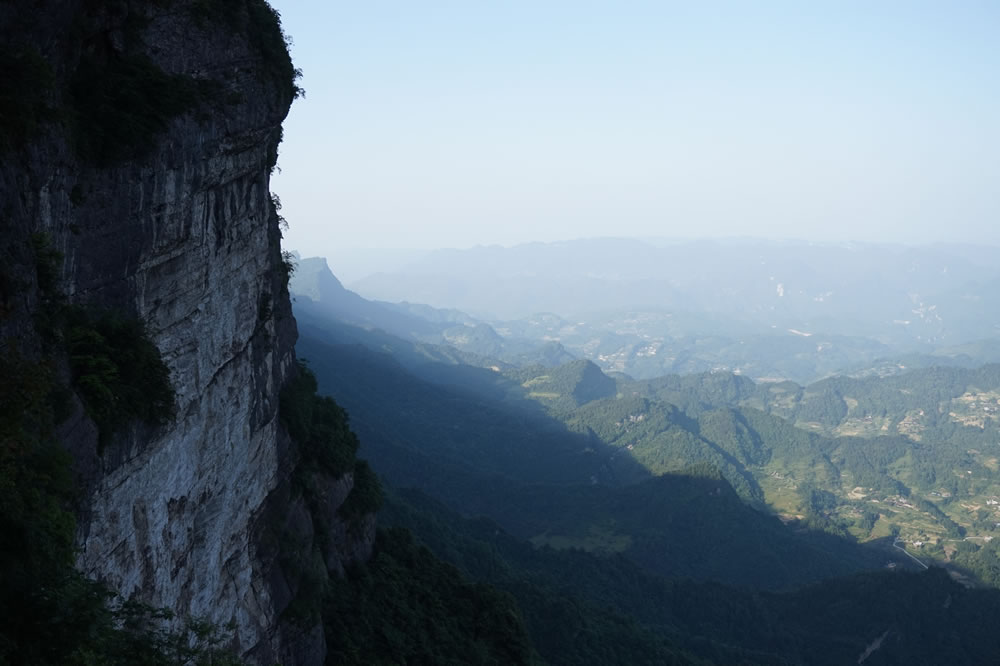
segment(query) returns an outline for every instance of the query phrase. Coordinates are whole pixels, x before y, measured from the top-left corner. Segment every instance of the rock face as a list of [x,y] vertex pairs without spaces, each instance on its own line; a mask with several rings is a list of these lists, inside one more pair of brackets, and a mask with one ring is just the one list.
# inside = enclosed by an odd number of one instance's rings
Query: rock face
[[[9,139],[0,166],[0,203],[4,269],[0,278],[0,333],[30,355],[41,351],[31,323],[40,299],[30,247],[40,237],[60,254],[60,287],[71,302],[118,310],[143,318],[170,371],[178,406],[171,424],[156,428],[135,424],[98,452],[96,430],[78,405],[61,432],[76,457],[84,494],[81,510],[79,567],[117,591],[178,613],[235,625],[233,645],[250,658],[264,662],[309,663],[323,660],[323,637],[316,625],[290,630],[279,619],[297,593],[298,577],[281,570],[280,545],[261,546],[258,539],[264,514],[294,522],[304,509],[288,488],[297,453],[278,419],[278,393],[295,366],[295,331],[280,248],[279,220],[269,192],[269,177],[294,88],[283,43],[276,55],[273,38],[281,32],[264,1],[92,3],[81,0],[28,1],[0,3],[0,50],[46,63],[48,82],[36,105],[54,118]],[[152,94],[150,115],[135,121],[146,145],[81,154],[80,145],[108,146],[136,128],[100,125],[121,109],[96,110],[98,127],[84,125],[95,110],[74,108],[81,97],[91,103],[78,75],[85,63],[135,63],[190,83],[184,109],[167,112],[161,94]],[[339,554],[326,554],[330,571],[369,554],[373,527],[367,524],[351,538],[343,531]],[[312,540],[310,520],[299,521],[298,537]],[[326,481],[349,491],[351,476]]]

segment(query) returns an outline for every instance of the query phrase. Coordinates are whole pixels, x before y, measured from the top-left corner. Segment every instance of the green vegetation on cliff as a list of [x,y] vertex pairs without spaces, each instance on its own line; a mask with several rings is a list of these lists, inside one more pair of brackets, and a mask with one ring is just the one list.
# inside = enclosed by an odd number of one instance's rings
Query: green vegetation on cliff
[[[199,121],[206,119],[208,108],[235,104],[245,99],[239,90],[227,90],[228,81],[166,71],[149,57],[150,49],[145,43],[145,31],[151,20],[150,6],[180,4],[166,0],[154,3],[83,3],[68,20],[63,38],[69,49],[80,54],[69,69],[54,68],[47,58],[53,56],[51,47],[44,54],[29,36],[37,27],[37,8],[28,3],[11,2],[12,34],[5,35],[0,54],[0,68],[5,74],[6,84],[0,94],[0,152],[23,146],[46,124],[61,124],[69,130],[71,146],[85,164],[105,168],[147,156],[154,148],[158,138],[176,117],[198,111]],[[222,25],[229,34],[243,34],[258,64],[254,69],[261,79],[278,93],[280,102],[286,105],[303,93],[297,82],[302,73],[293,66],[288,50],[288,38],[281,28],[280,14],[265,0],[199,0],[187,6],[196,26],[206,30]],[[269,166],[273,168],[277,155],[272,153]],[[24,35],[13,34],[23,28]]]
[[300,450],[294,477],[295,488],[309,507],[315,541],[308,548],[286,532],[277,541],[285,577],[294,581],[297,592],[285,614],[288,619],[308,627],[310,622],[322,621],[328,649],[327,664],[411,663],[460,664],[529,664],[535,660],[515,603],[488,585],[471,583],[416,543],[405,529],[378,530],[370,561],[350,565],[344,577],[328,574],[323,560],[331,545],[329,513],[323,510],[327,501],[324,480],[353,473],[352,488],[335,513],[348,522],[351,539],[365,539],[360,528],[382,506],[382,487],[367,462],[354,458],[359,442],[349,427],[346,412],[329,397],[318,396],[316,378],[302,362],[281,392],[280,418]]
[[190,12],[198,23],[216,22],[247,35],[252,47],[260,57],[263,66],[259,70],[262,76],[269,78],[288,101],[304,94],[297,82],[302,72],[294,67],[288,50],[290,39],[282,29],[280,13],[266,0],[197,0],[190,5]]
[[[69,304],[59,282],[61,254],[52,248],[48,234],[38,233],[31,237],[37,283],[41,298],[35,317],[35,326],[48,353],[55,358],[66,358],[70,371],[70,383],[83,403],[88,415],[98,427],[100,447],[106,445],[115,433],[137,420],[153,426],[166,424],[174,415],[175,397],[169,370],[163,361],[159,349],[151,340],[145,323],[133,316],[108,309]],[[55,395],[61,398],[56,419],[66,418],[68,392],[60,389]]]
[[190,617],[179,631],[163,630],[163,621],[172,617],[169,612],[122,600],[97,582],[86,579],[74,568],[75,500],[70,456],[55,439],[58,405],[65,388],[59,386],[51,362],[27,360],[6,340],[0,350],[0,471],[0,591],[0,664],[50,666],[99,664],[113,666],[142,663],[152,666],[217,664],[236,664],[225,647],[229,639],[227,631]]
[[173,118],[193,109],[206,97],[210,85],[187,76],[167,74],[144,55],[121,56],[113,54],[102,60],[87,54],[81,61],[70,84],[75,149],[83,159],[98,166],[107,166],[144,156],[153,149],[157,135],[165,131]]
[[165,424],[174,415],[175,397],[168,369],[163,362],[158,348],[149,338],[144,324],[137,319],[108,312],[95,313],[82,308],[67,308],[66,313],[65,338],[74,387],[83,400],[89,415],[98,426],[102,443],[107,441],[112,434],[134,419],[155,425]]
[[19,146],[33,137],[43,123],[50,120],[55,116],[49,100],[54,78],[52,68],[35,47],[28,45],[20,45],[12,48],[0,48],[0,71],[4,72],[4,85],[0,90],[0,154]]
[[282,422],[298,445],[306,467],[320,469],[335,477],[341,476],[353,469],[358,443],[357,437],[349,428],[346,413],[330,397],[318,395],[316,377],[301,361],[293,378],[286,383],[281,392],[279,412]]

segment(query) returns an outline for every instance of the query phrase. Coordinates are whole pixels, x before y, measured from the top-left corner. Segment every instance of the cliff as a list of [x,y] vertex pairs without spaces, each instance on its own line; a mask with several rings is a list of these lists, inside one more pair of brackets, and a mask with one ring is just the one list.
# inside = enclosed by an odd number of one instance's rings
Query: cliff
[[[301,453],[278,417],[280,389],[298,372],[294,354],[296,331],[287,292],[288,268],[281,255],[279,221],[268,187],[284,118],[298,88],[276,15],[263,0],[186,0],[94,2],[90,0],[17,0],[0,4],[0,59],[9,81],[0,99],[0,252],[0,339],[4,353],[51,361],[60,380],[69,384],[76,373],[67,349],[47,339],[40,321],[54,300],[92,312],[111,312],[143,322],[167,369],[174,396],[173,413],[160,421],[132,417],[109,433],[77,387],[58,426],[58,437],[74,456],[78,488],[78,567],[123,595],[233,628],[232,647],[253,662],[321,663],[326,648],[316,612],[289,613],[310,579],[290,563],[289,542],[297,556],[321,557],[327,572],[342,572],[344,563],[367,558],[374,537],[371,516],[347,521],[336,512],[353,487],[353,474],[312,474],[316,491],[309,502],[292,482]],[[327,525],[330,533],[318,538],[315,525]]]

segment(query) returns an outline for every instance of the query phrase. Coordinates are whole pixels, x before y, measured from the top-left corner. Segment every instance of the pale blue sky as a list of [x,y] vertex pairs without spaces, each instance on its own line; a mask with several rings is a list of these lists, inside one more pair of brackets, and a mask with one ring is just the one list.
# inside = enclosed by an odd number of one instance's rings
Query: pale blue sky
[[728,236],[917,242],[943,240],[1000,242],[1000,2],[943,1],[719,2],[510,0],[317,2],[272,0],[294,42],[293,55],[308,97],[295,103],[286,125],[275,188],[291,226],[285,244],[310,256],[355,247],[451,247],[597,236]]

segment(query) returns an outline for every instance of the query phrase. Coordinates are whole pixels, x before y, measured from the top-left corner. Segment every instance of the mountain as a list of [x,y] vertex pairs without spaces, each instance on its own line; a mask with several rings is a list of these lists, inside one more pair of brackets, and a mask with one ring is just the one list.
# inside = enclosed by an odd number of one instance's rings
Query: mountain
[[[372,338],[364,335],[359,336],[341,327],[335,332],[339,324],[382,332],[410,343],[448,346],[459,352],[457,356],[467,363],[489,366],[499,363],[558,365],[573,358],[559,343],[530,341],[501,336],[489,325],[459,311],[438,309],[419,304],[370,301],[344,288],[331,271],[323,258],[298,259],[289,287],[297,300],[297,314],[303,320],[326,330],[326,334],[337,336],[340,341],[355,340],[364,343]],[[402,345],[397,339],[392,346],[399,351]],[[440,354],[434,353],[436,359],[442,358]]]
[[[370,610],[330,607],[330,591],[388,587],[379,599],[401,612],[380,617],[376,630],[389,635],[432,621],[443,629],[411,644],[367,645],[352,653],[365,663],[438,657],[456,662],[476,653],[484,662],[531,663],[533,655],[520,618],[503,595],[468,581],[400,533],[375,530],[381,486],[367,464],[355,458],[357,442],[337,404],[316,395],[316,381],[295,357],[296,326],[287,289],[293,261],[280,247],[281,223],[269,186],[285,116],[299,89],[278,14],[265,0],[94,3],[75,0],[0,2],[0,60],[5,80],[0,96],[0,523],[4,536],[0,549],[0,664],[324,664],[351,614]],[[410,587],[393,586],[388,564]],[[437,606],[433,614],[423,605],[430,590]]]
[[[438,307],[456,307],[473,313],[492,310],[490,318],[520,318],[538,312],[555,312],[570,318],[604,311],[668,309],[683,312],[708,312],[806,330],[805,322],[815,320],[818,329],[828,334],[872,336],[874,331],[892,327],[892,319],[909,320],[909,327],[927,326],[915,336],[938,335],[936,298],[962,289],[965,296],[988,293],[988,282],[999,274],[985,252],[967,246],[906,246],[733,240],[662,243],[612,238],[604,238],[499,247],[478,247],[465,250],[440,250],[408,264],[398,273],[383,273],[351,283],[352,288],[382,300],[423,302]],[[964,300],[949,298],[947,302],[959,305]]]
[[[295,327],[285,289],[278,219],[267,189],[283,121],[295,93],[295,76],[276,15],[266,3],[251,0],[197,10],[192,3],[169,10],[154,3],[134,3],[133,11],[65,0],[43,8],[32,2],[4,3],[0,23],[10,75],[24,87],[5,99],[2,175],[5,298],[10,305],[0,325],[5,357],[45,364],[65,403],[55,417],[56,437],[75,456],[79,498],[78,568],[129,598],[222,626],[232,623],[232,645],[260,659],[288,659],[319,648],[294,627],[279,628],[284,607],[299,593],[301,580],[259,551],[257,516],[268,509],[291,470],[284,452],[292,447],[277,418],[279,390],[294,374]],[[165,379],[163,409],[147,407],[155,375]],[[14,103],[13,116],[39,123],[19,128],[5,121]],[[151,346],[145,366],[135,366],[144,338]],[[298,533],[306,545],[314,540],[311,527]]]
[[[494,585],[512,596],[535,648],[546,663],[663,663],[832,664],[876,658],[886,662],[946,659],[973,665],[1000,653],[993,631],[974,618],[992,615],[1000,602],[1000,592],[967,589],[936,569],[918,575],[898,572],[911,565],[887,538],[876,550],[860,549],[849,541],[799,525],[793,528],[746,505],[718,473],[706,467],[649,477],[612,450],[627,448],[604,432],[621,432],[621,416],[603,411],[621,402],[629,412],[641,397],[625,395],[643,384],[624,378],[597,377],[593,365],[579,360],[561,368],[514,368],[501,372],[474,369],[510,381],[499,399],[422,381],[388,355],[360,346],[331,345],[304,336],[300,348],[319,378],[321,389],[346,404],[363,441],[362,450],[392,486],[416,486],[422,490],[390,490],[380,521],[409,529],[438,556],[454,564],[465,577]],[[694,445],[724,453],[743,466],[796,455],[800,446],[821,448],[822,438],[758,411],[763,421],[747,420],[740,411],[719,409],[720,395],[734,401],[756,394],[758,387],[745,378],[722,374],[691,379],[711,386],[694,404],[709,407],[691,416],[675,407],[665,410],[674,427],[688,433]],[[584,444],[603,462],[596,471],[579,455]],[[558,428],[558,419],[567,419],[570,434]],[[637,427],[655,419],[624,420]],[[517,461],[526,456],[533,464],[522,468]],[[867,567],[869,573],[844,577]],[[888,559],[896,572],[884,571]]]
[[[995,452],[1000,414],[1000,377],[994,364],[972,369],[945,367],[921,369],[887,377],[831,378],[803,387],[790,382],[755,384],[747,378],[726,373],[666,377],[638,382],[619,376],[617,394],[567,409],[550,396],[535,399],[572,430],[587,434],[616,449],[614,460],[624,456],[655,474],[676,472],[694,464],[709,464],[718,469],[746,501],[825,531],[874,541],[891,535],[911,544],[922,559],[933,558],[959,576],[993,585],[998,580],[994,541],[1000,521],[1000,485]],[[538,370],[518,376],[529,385]]]
[[[599,483],[624,484],[641,481],[648,474],[677,473],[702,464],[714,467],[747,503],[765,511],[777,511],[797,524],[853,538],[876,541],[899,533],[907,540],[924,543],[927,554],[952,563],[954,573],[994,580],[988,550],[963,549],[954,555],[944,539],[969,535],[978,540],[991,537],[995,526],[985,508],[999,491],[987,452],[995,431],[988,398],[997,382],[990,365],[979,369],[926,369],[891,377],[831,378],[805,387],[789,382],[754,383],[748,377],[720,372],[636,381],[626,376],[608,377],[589,361],[576,361],[552,368],[532,366],[475,369],[454,361],[445,366],[427,359],[405,368],[416,376],[443,387],[524,412],[539,408],[570,430],[603,445],[602,464],[588,476]],[[372,453],[379,466],[396,459],[409,461],[397,472],[381,467],[392,483],[406,483],[408,468],[437,469],[416,485],[450,495],[450,501],[498,516],[507,510],[483,504],[481,497],[467,497],[472,488],[457,491],[440,468],[448,463],[417,462],[413,449],[396,447],[393,454]],[[625,532],[609,531],[586,518],[581,532],[561,525],[552,542],[603,548]],[[524,537],[540,538],[541,528],[504,524]],[[306,335],[311,357],[328,355],[315,349],[314,335],[323,335],[321,326]],[[344,385],[339,398],[359,409]],[[367,432],[367,442],[386,442],[379,432]],[[472,474],[464,460],[452,476]],[[431,403],[419,408],[423,414],[433,414],[437,408]],[[427,435],[426,441],[449,439],[446,435]],[[586,531],[592,528],[605,539],[592,539]],[[964,562],[975,571],[960,571],[959,562]],[[920,443],[921,438],[937,442],[933,447]],[[369,383],[358,379],[351,388]],[[515,519],[524,521],[525,508]]]
[[[997,590],[965,588],[937,568],[914,577],[900,570],[920,566],[899,547],[893,517],[919,514],[954,534],[940,547],[953,564],[997,573],[997,548],[963,540],[958,506],[988,528],[994,504],[965,505],[992,488],[995,367],[958,375],[934,370],[912,384],[751,384],[733,376],[681,386],[673,379],[645,383],[603,371],[604,344],[642,339],[641,318],[612,319],[594,359],[577,359],[553,336],[525,337],[452,309],[372,302],[344,289],[323,261],[299,264],[301,340],[288,291],[297,263],[280,246],[282,222],[269,188],[284,116],[300,90],[277,12],[263,0],[92,3],[76,0],[0,2],[0,57],[6,84],[0,95],[0,449],[0,662],[13,664],[342,663],[842,663],[848,661],[990,663],[1000,651],[990,622],[1000,605]],[[858,270],[859,282],[886,279],[885,294],[916,288],[920,335],[952,342],[949,325],[984,331],[992,318],[954,313],[918,293],[979,295],[995,279],[979,253],[948,250],[948,267],[907,251],[885,263],[900,276]],[[585,286],[548,268],[495,286],[544,284],[566,289],[563,302],[600,304],[631,294],[644,304],[665,296],[690,309],[685,285],[639,275],[664,260],[662,247],[587,245]],[[702,293],[716,320],[759,330],[771,321],[758,310],[722,311],[766,286],[724,247],[747,282],[730,294]],[[896,431],[870,438],[834,432],[856,417],[884,419]],[[782,282],[793,305],[775,309],[784,324],[815,307]],[[809,515],[781,520],[766,509],[800,501]],[[887,532],[863,546],[844,529],[847,509],[855,530]],[[482,256],[472,265],[487,281],[506,259]],[[960,502],[939,502],[909,491],[945,487]],[[679,254],[676,263],[701,280],[712,268]],[[823,252],[802,252],[804,266],[823,267]],[[844,483],[860,483],[861,496],[842,503]],[[900,277],[918,258],[931,268]],[[544,328],[554,317],[546,314],[523,325]],[[579,247],[560,248],[571,262]]]
[[603,663],[830,664],[855,663],[866,655],[878,663],[989,663],[1000,648],[986,618],[994,616],[1000,596],[994,591],[965,589],[937,568],[920,574],[878,572],[831,580],[789,592],[774,593],[686,580],[667,580],[644,571],[622,556],[602,557],[580,550],[538,548],[513,537],[489,520],[464,518],[415,490],[391,493],[379,517],[384,523],[408,527],[432,549],[471,578],[486,581],[512,594],[519,604],[532,637],[544,658],[552,664]]
[[298,298],[307,298],[326,315],[342,322],[366,328],[376,328],[405,339],[418,340],[423,336],[439,334],[443,328],[422,317],[409,315],[403,311],[375,302],[369,301],[344,288],[327,266],[326,260],[322,258],[306,258],[298,260],[288,288]]
[[[298,349],[318,377],[320,389],[346,407],[363,444],[360,450],[387,484],[420,488],[464,512],[489,516],[515,535],[543,544],[622,553],[658,573],[775,587],[819,579],[826,575],[882,566],[886,556],[818,535],[797,535],[778,521],[745,505],[729,485],[710,470],[698,471],[699,477],[663,475],[651,480],[639,461],[620,452],[615,443],[604,444],[594,432],[575,432],[522,400],[512,398],[499,402],[453,387],[434,386],[414,376],[387,356],[360,347],[331,345],[303,336]],[[584,406],[599,403],[615,383],[586,361],[566,365],[547,388],[560,387]],[[708,445],[692,435],[692,447],[706,449]],[[706,459],[695,454],[690,460],[698,464]],[[744,553],[739,559],[729,556],[732,551]]]
[[[996,268],[979,249],[963,246],[832,245],[742,240],[659,243],[614,238],[438,251],[393,272],[384,272],[351,282],[351,288],[371,298],[414,301],[471,312],[506,338],[559,343],[578,358],[589,358],[603,369],[648,379],[665,374],[728,370],[760,379],[788,379],[804,383],[900,357],[953,354],[949,350],[981,340],[996,340],[1000,324],[988,306],[995,298]],[[984,347],[966,347],[976,364],[995,360]]]

